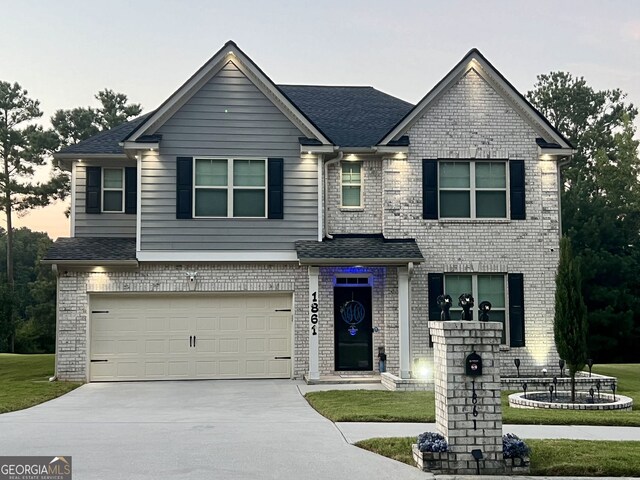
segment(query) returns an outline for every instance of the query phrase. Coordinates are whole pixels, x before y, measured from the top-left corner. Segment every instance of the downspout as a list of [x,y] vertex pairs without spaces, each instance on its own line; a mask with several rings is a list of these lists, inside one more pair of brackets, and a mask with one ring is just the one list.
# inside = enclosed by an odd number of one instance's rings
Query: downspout
[[334,164],[341,161],[344,155],[343,152],[339,152],[337,156],[329,161],[325,162],[324,167],[324,218],[324,234],[326,238],[331,239],[334,237],[329,233],[329,218],[328,195],[328,168],[330,164]]

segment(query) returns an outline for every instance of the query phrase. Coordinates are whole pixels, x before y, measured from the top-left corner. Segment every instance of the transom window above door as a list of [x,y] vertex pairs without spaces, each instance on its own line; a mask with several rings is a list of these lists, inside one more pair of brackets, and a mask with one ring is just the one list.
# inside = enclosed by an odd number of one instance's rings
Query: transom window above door
[[266,218],[267,191],[266,186],[266,159],[194,158],[194,186],[193,205],[194,217],[206,218],[231,217],[260,218]]
[[507,164],[503,161],[438,161],[439,189],[439,218],[495,218],[500,219],[507,218]]

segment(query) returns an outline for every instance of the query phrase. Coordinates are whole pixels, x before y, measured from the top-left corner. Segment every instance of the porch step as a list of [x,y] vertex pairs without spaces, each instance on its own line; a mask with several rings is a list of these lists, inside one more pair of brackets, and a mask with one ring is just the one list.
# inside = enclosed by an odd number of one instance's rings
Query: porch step
[[304,377],[305,382],[310,385],[335,384],[377,384],[381,383],[381,379],[380,375],[334,375],[322,376],[318,379],[309,379],[306,374]]

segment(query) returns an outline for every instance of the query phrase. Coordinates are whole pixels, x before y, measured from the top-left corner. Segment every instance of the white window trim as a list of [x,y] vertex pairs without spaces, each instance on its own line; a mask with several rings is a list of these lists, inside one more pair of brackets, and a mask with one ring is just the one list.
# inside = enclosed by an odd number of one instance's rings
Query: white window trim
[[[467,221],[473,220],[484,221],[492,221],[499,220],[504,221],[510,219],[510,180],[509,161],[502,159],[439,159],[437,171],[438,177],[438,218],[444,220]],[[470,217],[446,217],[441,215],[441,200],[440,191],[468,191],[470,195]],[[481,192],[484,191],[505,191],[505,217],[477,217],[476,206],[476,192]],[[475,165],[478,163],[505,163],[505,188],[480,188],[476,187],[476,172]],[[470,167],[470,182],[469,187],[464,188],[460,187],[441,187],[440,168],[440,163],[469,163]]]
[[[363,193],[364,187],[364,162],[361,160],[357,160],[353,161],[340,161],[340,210],[354,210],[356,211],[364,209],[364,197]],[[359,206],[345,206],[343,203],[343,196],[342,194],[344,186],[356,186],[360,187],[360,191]],[[343,164],[354,164],[359,162],[360,166],[360,183],[345,183],[343,177]]]
[[[268,219],[268,159],[263,157],[219,157],[199,156],[193,157],[192,172],[192,210],[194,219]],[[265,205],[264,216],[249,217],[247,216],[234,216],[233,207],[233,192],[236,190],[259,190],[264,189]],[[200,216],[196,215],[196,189],[227,190],[227,216]],[[196,160],[223,160],[227,162],[227,185],[223,186],[196,186]],[[264,187],[254,186],[234,186],[233,181],[233,174],[234,162],[237,160],[246,160],[263,161],[265,166]]]
[[[491,321],[491,312],[496,311],[504,311],[504,327],[505,343],[500,345],[510,347],[509,310],[508,276],[506,273],[492,272],[464,273],[466,272],[450,272],[443,275],[444,294],[448,294],[446,283],[447,276],[471,276],[472,282],[472,292],[463,292],[466,293],[471,293],[475,301],[473,312],[473,316],[474,320],[478,320],[478,311],[479,303],[484,300],[478,297],[478,276],[503,276],[503,285],[505,300],[505,307],[493,308],[489,313],[489,317]],[[453,303],[450,311],[461,312],[462,308],[457,305],[457,298],[452,298]]]
[[[125,167],[102,167],[101,176],[101,213],[125,213]],[[104,198],[104,194],[109,191],[118,191],[122,193],[121,200],[121,210],[105,210],[104,207],[105,203]],[[122,188],[107,188],[104,186],[105,174],[105,170],[120,170],[122,178]]]

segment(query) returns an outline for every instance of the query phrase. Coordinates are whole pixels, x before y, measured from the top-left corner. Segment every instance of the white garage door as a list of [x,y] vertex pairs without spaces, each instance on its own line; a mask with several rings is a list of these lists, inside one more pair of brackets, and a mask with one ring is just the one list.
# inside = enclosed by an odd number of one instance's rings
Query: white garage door
[[278,294],[270,295],[244,294],[243,295],[121,296],[91,295],[90,346],[90,381],[182,379],[288,378],[291,374],[291,296]]

